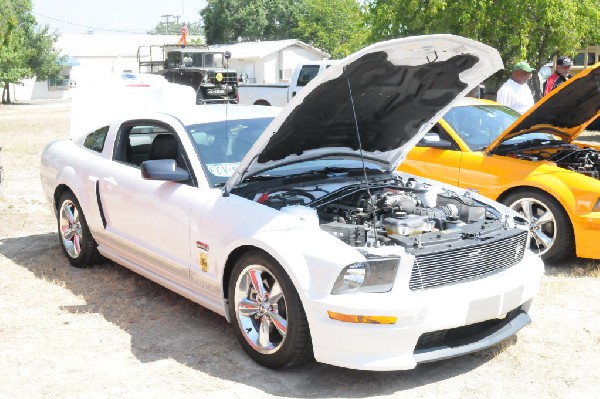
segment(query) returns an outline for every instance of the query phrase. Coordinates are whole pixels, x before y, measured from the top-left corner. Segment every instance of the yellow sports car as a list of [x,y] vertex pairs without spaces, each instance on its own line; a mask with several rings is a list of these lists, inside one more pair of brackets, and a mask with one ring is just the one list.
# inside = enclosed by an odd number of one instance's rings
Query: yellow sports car
[[398,170],[473,190],[504,204],[520,213],[529,220],[531,234],[530,247],[549,262],[555,262],[573,254],[585,258],[600,258],[600,147],[573,141],[600,113],[600,62],[582,72],[536,103],[532,109],[522,115],[493,101],[466,98],[451,109],[411,151]]

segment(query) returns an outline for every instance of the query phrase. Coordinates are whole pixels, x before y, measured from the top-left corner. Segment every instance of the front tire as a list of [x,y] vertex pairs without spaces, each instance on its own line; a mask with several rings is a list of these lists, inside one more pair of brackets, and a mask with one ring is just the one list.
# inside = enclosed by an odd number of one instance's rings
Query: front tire
[[544,192],[529,190],[520,190],[509,195],[501,201],[509,207],[524,216],[529,222],[529,227],[531,235],[530,244],[530,249],[541,256],[544,261],[550,263],[556,263],[574,254],[574,237],[573,228],[567,214],[558,202],[552,197]]
[[90,232],[84,215],[75,195],[71,191],[67,191],[60,196],[58,211],[58,232],[62,249],[70,264],[76,267],[81,268],[87,267],[96,263],[101,259],[97,249],[97,245]]
[[301,301],[288,275],[276,261],[262,252],[252,251],[242,256],[234,266],[228,288],[229,300],[229,310],[232,317],[235,333],[243,348],[254,361],[267,368],[287,368],[297,366],[313,358],[312,347],[309,328]]

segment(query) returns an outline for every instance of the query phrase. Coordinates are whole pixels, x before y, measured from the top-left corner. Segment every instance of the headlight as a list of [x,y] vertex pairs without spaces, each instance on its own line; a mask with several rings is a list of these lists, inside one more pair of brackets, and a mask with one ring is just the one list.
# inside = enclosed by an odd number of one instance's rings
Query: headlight
[[598,198],[598,199],[594,205],[592,209],[592,212],[600,212],[600,198]]
[[379,293],[391,291],[397,272],[400,258],[378,258],[376,259],[369,259],[362,262],[354,263],[345,267],[341,272],[336,281],[331,292],[333,294],[364,293]]

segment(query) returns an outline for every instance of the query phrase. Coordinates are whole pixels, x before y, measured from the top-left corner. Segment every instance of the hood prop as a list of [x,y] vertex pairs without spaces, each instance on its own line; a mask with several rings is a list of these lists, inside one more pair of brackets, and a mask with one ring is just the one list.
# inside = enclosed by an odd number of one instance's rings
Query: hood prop
[[371,205],[372,211],[373,225],[372,229],[374,234],[374,246],[377,247],[379,246],[379,240],[378,240],[376,224],[377,220],[376,209],[370,189],[369,179],[367,174],[361,138],[357,120],[356,112],[355,108],[349,76],[347,76],[347,82],[352,110],[355,127],[360,155],[366,187],[366,189]]

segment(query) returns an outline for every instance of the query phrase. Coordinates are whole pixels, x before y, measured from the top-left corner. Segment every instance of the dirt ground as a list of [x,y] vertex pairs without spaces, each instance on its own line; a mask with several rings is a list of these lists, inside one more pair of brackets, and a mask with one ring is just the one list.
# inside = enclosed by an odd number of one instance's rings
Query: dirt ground
[[292,370],[272,371],[256,365],[243,352],[225,319],[119,266],[109,262],[87,270],[71,268],[59,248],[55,221],[43,199],[39,177],[39,158],[44,145],[51,140],[68,136],[70,106],[68,102],[50,102],[0,106],[0,144],[7,177],[0,195],[0,398],[251,398],[554,398],[600,398],[600,280],[597,261],[581,260],[548,267],[535,307],[534,322],[511,339],[489,350],[449,360],[418,366],[415,370],[398,372],[363,372],[313,363]]

